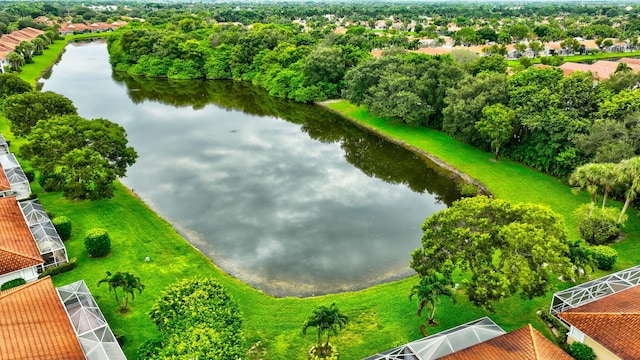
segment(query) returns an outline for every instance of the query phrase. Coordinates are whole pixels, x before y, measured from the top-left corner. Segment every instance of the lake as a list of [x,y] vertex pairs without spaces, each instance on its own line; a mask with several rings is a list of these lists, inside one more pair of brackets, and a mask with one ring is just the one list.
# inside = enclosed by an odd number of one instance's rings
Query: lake
[[233,81],[173,81],[158,79],[137,79],[112,73],[105,42],[94,42],[69,44],[59,63],[41,81],[43,91],[54,91],[71,99],[84,118],[106,118],[123,126],[140,157],[121,181],[178,230],[183,236],[224,270],[258,289],[276,296],[306,296],[355,290],[413,274],[409,266],[410,252],[421,245],[421,225],[429,215],[444,208],[460,197],[454,177],[428,160],[366,132],[322,107],[295,103],[270,97],[260,89]]

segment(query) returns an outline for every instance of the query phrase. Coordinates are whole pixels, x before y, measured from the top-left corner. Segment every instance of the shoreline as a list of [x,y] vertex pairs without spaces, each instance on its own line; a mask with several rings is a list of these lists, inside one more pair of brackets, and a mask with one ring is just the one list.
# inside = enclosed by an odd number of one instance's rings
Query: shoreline
[[428,159],[438,166],[450,172],[465,183],[477,186],[480,194],[492,197],[494,196],[485,185],[479,181],[445,161],[426,151],[401,140],[386,134],[378,130],[371,126],[361,122],[347,114],[341,112],[328,106],[328,104],[341,101],[344,99],[333,99],[319,102],[314,102],[315,105],[322,107],[334,113],[339,115],[353,124],[372,133],[381,138],[387,141],[404,148]]

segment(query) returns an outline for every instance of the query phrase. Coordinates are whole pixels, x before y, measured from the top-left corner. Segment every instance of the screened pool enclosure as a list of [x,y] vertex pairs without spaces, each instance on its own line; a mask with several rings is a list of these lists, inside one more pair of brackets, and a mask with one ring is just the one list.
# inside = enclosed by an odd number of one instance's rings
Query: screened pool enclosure
[[57,290],[87,359],[92,360],[127,360],[122,350],[95,300],[83,280],[58,288]]
[[37,199],[33,200],[19,202],[22,212],[29,227],[42,257],[44,261],[43,269],[50,267],[59,265],[68,261],[68,257],[66,252],[66,248],[49,217]]

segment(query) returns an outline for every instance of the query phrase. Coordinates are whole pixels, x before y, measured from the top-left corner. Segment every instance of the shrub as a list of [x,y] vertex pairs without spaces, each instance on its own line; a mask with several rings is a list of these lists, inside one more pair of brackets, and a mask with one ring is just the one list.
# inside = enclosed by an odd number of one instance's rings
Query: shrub
[[103,257],[107,255],[111,252],[111,243],[109,235],[105,229],[98,228],[94,228],[87,231],[84,241],[85,247],[90,257]]
[[118,343],[121,347],[124,346],[124,345],[126,341],[126,335],[124,330],[120,329],[113,329],[113,334],[116,339]]
[[0,291],[4,291],[18,286],[26,284],[26,280],[22,278],[18,278],[6,282],[1,285],[0,287]]
[[72,270],[76,268],[77,266],[77,260],[76,258],[72,258],[71,260],[66,263],[53,267],[51,267],[47,269],[38,276],[39,279],[45,277],[49,275],[52,276],[67,272]]
[[479,191],[478,187],[474,184],[470,183],[466,183],[461,186],[460,191],[462,197],[472,197],[477,196]]
[[579,232],[584,240],[593,245],[601,245],[610,243],[620,235],[622,225],[618,223],[619,210],[611,208],[604,208],[606,209],[597,208],[590,204],[579,207],[575,214],[579,223]]
[[602,270],[611,270],[616,261],[618,255],[616,250],[608,246],[602,245],[599,246],[594,246],[591,248],[593,255],[594,260],[597,262],[597,267]]
[[[337,360],[339,357],[339,353],[337,349],[333,344],[329,343],[330,351],[328,355],[324,356],[317,354],[319,350],[316,344],[309,350],[307,357],[308,360]],[[325,345],[324,343],[323,346]]]
[[570,345],[569,350],[571,356],[576,360],[595,360],[596,356],[592,348],[580,342],[575,342]]
[[57,216],[52,219],[52,222],[58,234],[63,241],[68,240],[71,236],[72,226],[71,222],[69,218],[65,216]]
[[155,356],[159,351],[162,346],[162,342],[158,340],[152,339],[154,340],[146,340],[137,348],[136,355],[139,360],[143,360],[151,358]]
[[25,175],[30,183],[34,181],[36,175],[34,170],[32,169],[24,169],[23,171]]

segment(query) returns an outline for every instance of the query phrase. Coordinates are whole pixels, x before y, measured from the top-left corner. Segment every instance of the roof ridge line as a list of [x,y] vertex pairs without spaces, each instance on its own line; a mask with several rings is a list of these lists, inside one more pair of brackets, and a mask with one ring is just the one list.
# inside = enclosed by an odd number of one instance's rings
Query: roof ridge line
[[528,329],[530,337],[532,342],[534,354],[534,359],[540,359],[537,346],[536,337],[532,326],[530,323],[526,326],[528,326]]

